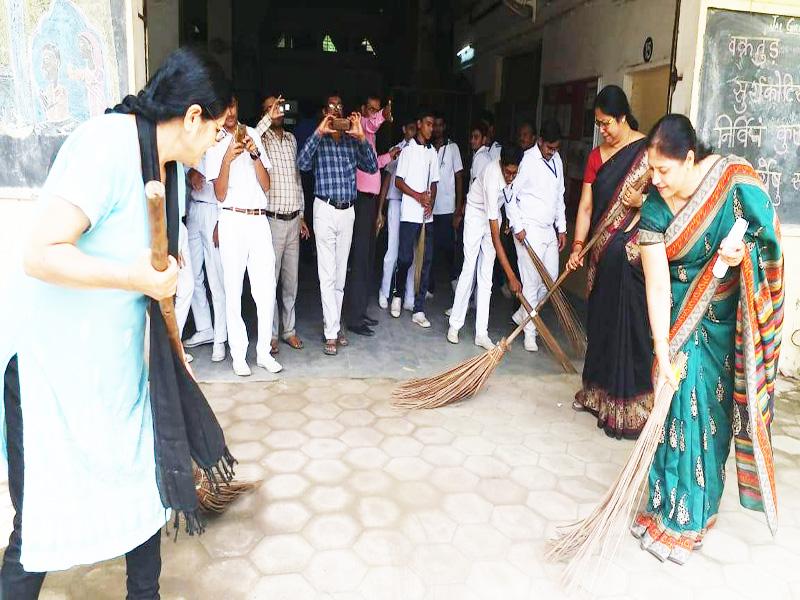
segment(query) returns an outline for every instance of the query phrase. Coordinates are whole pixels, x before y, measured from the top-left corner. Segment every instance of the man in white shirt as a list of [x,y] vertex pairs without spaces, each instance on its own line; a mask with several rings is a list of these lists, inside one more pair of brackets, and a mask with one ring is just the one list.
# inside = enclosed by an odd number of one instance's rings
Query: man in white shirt
[[505,145],[502,150],[500,158],[486,166],[474,181],[467,196],[464,224],[464,261],[456,289],[454,302],[449,320],[448,341],[454,344],[459,343],[458,332],[464,324],[474,279],[477,281],[475,344],[488,350],[494,346],[488,335],[489,306],[492,287],[492,275],[495,259],[495,251],[488,222],[499,220],[500,206],[513,206],[515,202],[514,182],[522,156],[521,148],[513,145]]
[[492,162],[499,159],[502,146],[496,139],[495,119],[493,113],[487,110],[483,110],[480,116],[480,120],[486,124],[487,130],[487,139],[486,143]]
[[[394,279],[399,248],[399,234],[402,193],[396,186],[396,173],[399,157],[388,163],[385,167],[379,200],[378,212],[376,224],[376,234],[386,223],[387,229],[387,248],[383,262],[383,271],[381,284],[378,296],[378,301],[380,308],[387,309],[389,300],[395,290]],[[402,151],[417,134],[416,117],[407,117],[406,122],[402,124],[403,138],[395,147]],[[414,272],[409,269],[407,278],[405,298],[403,298],[403,305],[409,311],[413,310],[414,296]],[[385,219],[383,213],[383,209],[388,199],[388,203]]]
[[[558,152],[561,135],[558,123],[552,119],[543,123],[538,141],[525,154],[521,163],[516,198],[516,211],[507,212],[514,234],[518,263],[524,296],[532,306],[536,306],[547,291],[523,243],[526,238],[534,251],[544,264],[551,278],[555,280],[558,274],[559,253],[566,243],[566,228],[564,194],[565,190],[563,163]],[[529,351],[538,351],[535,326],[530,321],[525,328],[524,348]],[[521,306],[512,318],[518,325],[526,315]]]
[[[219,208],[213,184],[205,178],[206,169],[205,155],[196,167],[188,170],[188,177],[190,185],[190,200],[186,217],[186,227],[188,234],[188,251],[193,277],[193,290],[191,296],[191,307],[197,332],[184,342],[184,347],[191,348],[213,342],[211,361],[218,362],[224,360],[226,355],[225,344],[227,337],[225,302],[222,265],[215,233],[217,228]],[[213,329],[205,283],[207,276],[214,310]]]
[[473,152],[472,161],[470,172],[470,185],[480,173],[492,160],[489,154],[489,149],[487,145],[488,131],[486,124],[482,122],[477,122],[472,127],[470,133],[470,146]]
[[421,110],[417,116],[417,135],[400,154],[396,175],[396,185],[403,194],[401,203],[399,253],[396,279],[397,285],[397,295],[392,299],[391,315],[396,318],[400,316],[400,301],[405,296],[408,271],[414,260],[414,250],[420,235],[424,235],[424,245],[423,256],[417,259],[422,261],[419,287],[416,292],[411,321],[425,329],[431,326],[424,313],[424,304],[426,296],[433,249],[433,208],[435,204],[439,177],[437,154],[429,144],[433,128],[433,111]]
[[[434,257],[442,256],[447,269],[448,279],[454,287],[458,275],[455,262],[455,233],[464,215],[463,182],[463,166],[458,145],[446,137],[447,125],[444,115],[437,112],[434,117],[433,140],[432,144],[437,153],[440,177],[437,187],[437,196],[433,211],[434,219]],[[429,282],[429,292],[435,293],[435,277],[432,272]]]
[[245,359],[249,342],[241,311],[241,299],[244,273],[248,273],[252,295],[257,308],[258,332],[256,348],[256,363],[274,374],[283,368],[270,354],[270,347],[276,290],[275,257],[267,214],[267,193],[270,187],[269,170],[271,166],[258,134],[253,128],[247,127],[246,134],[240,142],[236,138],[238,125],[238,105],[234,99],[225,122],[226,139],[211,148],[206,155],[207,179],[213,182],[215,194],[220,204],[218,234],[223,271],[229,344],[234,372],[241,377],[252,373]]

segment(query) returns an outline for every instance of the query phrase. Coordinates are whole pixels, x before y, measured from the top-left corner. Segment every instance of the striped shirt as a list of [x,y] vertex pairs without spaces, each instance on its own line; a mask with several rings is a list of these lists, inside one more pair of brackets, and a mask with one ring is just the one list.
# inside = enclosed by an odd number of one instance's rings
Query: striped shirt
[[280,214],[288,214],[302,209],[304,205],[304,200],[300,175],[296,162],[297,152],[297,144],[294,135],[288,131],[284,131],[282,136],[278,135],[270,126],[271,122],[269,116],[265,115],[256,127],[257,132],[260,136],[273,169],[269,172],[271,182],[268,197],[268,211]]
[[353,202],[356,198],[356,168],[368,173],[374,173],[378,170],[376,154],[366,139],[359,141],[346,134],[341,134],[338,143],[332,135],[321,135],[316,131],[306,142],[298,154],[297,165],[301,171],[313,171],[315,178],[315,195],[319,198],[342,202]]

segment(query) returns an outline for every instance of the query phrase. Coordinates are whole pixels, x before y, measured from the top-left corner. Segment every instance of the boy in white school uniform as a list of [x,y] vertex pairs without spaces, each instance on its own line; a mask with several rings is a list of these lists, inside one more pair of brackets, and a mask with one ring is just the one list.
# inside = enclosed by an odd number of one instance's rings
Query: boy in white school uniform
[[499,219],[500,207],[504,206],[508,212],[515,209],[514,182],[522,156],[522,150],[514,145],[504,145],[499,160],[490,162],[472,183],[467,198],[464,222],[464,262],[456,289],[454,303],[451,311],[447,340],[456,345],[459,341],[459,330],[464,324],[474,280],[477,280],[476,307],[475,344],[488,350],[495,346],[488,335],[489,306],[492,287],[492,277],[495,255],[489,223]]
[[[561,136],[560,127],[555,120],[547,120],[542,125],[538,141],[526,152],[521,164],[516,196],[517,210],[508,213],[514,236],[523,294],[531,306],[536,306],[547,291],[522,241],[527,239],[534,251],[544,264],[551,278],[555,280],[558,275],[559,253],[566,243],[566,227],[564,195],[565,191],[563,162],[558,152]],[[536,330],[531,320],[525,328],[524,346],[527,351],[537,351]],[[520,324],[526,313],[521,306],[512,318],[515,323]]]
[[[383,176],[376,223],[376,235],[385,224],[387,228],[387,248],[383,262],[383,272],[378,297],[379,307],[386,310],[389,306],[389,300],[395,289],[394,277],[396,273],[396,266],[399,249],[399,234],[402,193],[396,186],[395,176],[399,157],[386,164]],[[408,117],[402,125],[403,138],[395,147],[402,151],[417,134],[416,117]],[[405,297],[402,302],[408,310],[413,310],[414,294],[414,271],[409,270],[407,278]],[[383,210],[388,201],[385,218]]]
[[416,292],[411,321],[425,329],[431,326],[424,313],[424,307],[432,258],[434,236],[433,225],[433,209],[436,199],[439,172],[436,152],[429,144],[432,134],[434,118],[433,111],[421,110],[417,116],[417,135],[400,154],[396,175],[396,185],[403,194],[401,206],[399,251],[396,276],[397,294],[392,300],[391,315],[396,318],[400,316],[400,301],[405,295],[408,272],[414,260],[414,250],[424,227],[425,240],[422,261],[419,288]]
[[[437,262],[442,260],[445,264],[449,281],[454,288],[459,273],[456,269],[455,253],[456,231],[460,225],[464,215],[463,166],[459,146],[447,137],[447,124],[445,116],[441,113],[435,114],[432,144],[437,153],[440,180],[437,185],[437,196],[433,211],[434,219],[434,252]],[[435,274],[432,272],[429,283],[429,290],[432,295],[435,291]]]
[[210,149],[206,155],[207,179],[213,182],[216,197],[220,203],[218,235],[223,272],[229,345],[234,373],[240,376],[248,376],[252,373],[245,359],[249,342],[241,311],[241,301],[244,273],[248,273],[252,295],[257,309],[257,324],[256,364],[273,373],[281,372],[282,367],[270,354],[276,289],[275,258],[269,223],[266,217],[267,199],[270,183],[268,170],[271,166],[262,143],[255,129],[247,127],[243,142],[236,142],[235,135],[238,124],[238,104],[234,99],[225,122],[227,138]]
[[[184,342],[185,347],[192,348],[213,342],[211,361],[218,362],[225,360],[226,353],[227,329],[225,311],[225,298],[221,259],[215,233],[217,229],[219,208],[213,184],[205,178],[205,155],[197,166],[188,170],[188,178],[190,185],[190,197],[186,218],[186,226],[188,234],[188,252],[190,259],[193,281],[191,300],[191,307],[197,332]],[[205,286],[207,276],[214,311],[213,324]]]
[[481,122],[477,122],[472,127],[470,133],[470,146],[473,152],[472,161],[470,172],[470,185],[485,167],[490,163],[492,159],[490,155],[488,146],[486,145],[488,137],[488,129],[485,123]]

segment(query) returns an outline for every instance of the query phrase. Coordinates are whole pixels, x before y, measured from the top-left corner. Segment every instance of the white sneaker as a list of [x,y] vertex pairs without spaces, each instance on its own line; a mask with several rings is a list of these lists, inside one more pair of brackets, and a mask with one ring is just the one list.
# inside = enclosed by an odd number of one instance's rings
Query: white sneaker
[[268,356],[265,358],[257,357],[257,366],[265,369],[274,374],[279,372],[283,369],[282,365],[275,360],[272,356]]
[[514,325],[519,326],[522,322],[523,318],[521,315],[521,309],[520,309],[515,312],[511,315],[511,320]]
[[434,298],[434,294],[429,291],[426,291],[426,299],[430,299]]
[[417,312],[412,314],[412,322],[418,325],[423,328],[431,328],[431,323],[427,319],[424,312]]
[[226,356],[226,351],[225,342],[214,342],[211,358],[211,362],[220,362],[224,360]]
[[487,335],[482,335],[480,336],[476,336],[474,341],[475,345],[483,348],[487,350],[491,350],[496,346]]
[[401,314],[401,300],[399,297],[395,297],[392,299],[390,312],[391,316],[395,318],[399,318]]
[[189,363],[193,362],[193,356],[187,352],[184,351],[185,362],[188,364]]
[[388,303],[388,299],[386,297],[379,293],[378,298],[378,303],[380,308],[383,309],[387,309],[389,305]]
[[212,328],[208,328],[197,332],[184,342],[184,346],[187,348],[192,348],[207,344],[212,343],[214,338],[214,333]]
[[236,375],[242,377],[251,376],[251,370],[246,361],[233,360],[233,370]]
[[526,335],[524,339],[524,350],[531,352],[538,352],[538,345],[536,341],[536,336],[530,336]]
[[447,335],[447,339],[449,343],[455,344],[459,344],[459,336],[458,338],[459,329],[451,326],[448,330]]
[[444,312],[445,316],[450,317],[452,314],[452,308],[453,307],[449,308]]

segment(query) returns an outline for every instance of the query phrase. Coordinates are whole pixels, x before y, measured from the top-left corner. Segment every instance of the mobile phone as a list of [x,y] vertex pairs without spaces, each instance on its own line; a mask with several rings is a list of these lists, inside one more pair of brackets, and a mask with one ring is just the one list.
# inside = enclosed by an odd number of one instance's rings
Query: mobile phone
[[347,131],[351,128],[351,123],[349,119],[345,118],[334,118],[331,122],[332,129],[339,131]]
[[234,139],[236,143],[242,143],[246,135],[246,126],[240,122],[237,127]]

